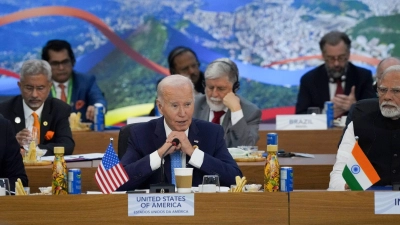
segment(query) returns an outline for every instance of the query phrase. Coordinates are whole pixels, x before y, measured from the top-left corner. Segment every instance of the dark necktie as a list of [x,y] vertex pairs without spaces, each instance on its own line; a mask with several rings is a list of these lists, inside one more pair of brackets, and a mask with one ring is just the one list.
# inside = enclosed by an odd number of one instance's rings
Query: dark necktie
[[344,92],[342,86],[342,80],[340,79],[339,78],[336,82],[337,86],[335,94],[335,96],[339,94],[344,94]]
[[213,111],[214,113],[214,118],[212,120],[213,123],[220,124],[220,118],[223,117],[221,116],[225,114],[225,111]]

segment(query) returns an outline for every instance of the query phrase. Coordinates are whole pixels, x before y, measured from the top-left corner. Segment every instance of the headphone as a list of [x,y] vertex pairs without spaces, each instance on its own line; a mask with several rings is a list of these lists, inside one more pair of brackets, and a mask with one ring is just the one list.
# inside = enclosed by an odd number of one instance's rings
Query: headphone
[[342,82],[346,80],[346,75],[342,75],[342,76],[337,78],[329,77],[329,82],[331,83],[335,83],[339,80]]
[[[239,90],[240,86],[238,70],[237,67],[235,67],[229,63],[224,61],[218,60],[216,60],[212,62],[207,66],[209,66],[215,63],[222,63],[229,66],[230,70],[234,73],[236,80],[233,85],[232,90],[233,93],[235,93]],[[203,83],[203,86],[205,86],[205,80]]]
[[171,51],[168,56],[168,60],[169,70],[171,75],[176,73],[175,70],[174,59],[179,55],[185,52],[191,52],[194,56],[200,68],[200,64],[197,56],[195,52],[189,48],[181,46],[178,46]]

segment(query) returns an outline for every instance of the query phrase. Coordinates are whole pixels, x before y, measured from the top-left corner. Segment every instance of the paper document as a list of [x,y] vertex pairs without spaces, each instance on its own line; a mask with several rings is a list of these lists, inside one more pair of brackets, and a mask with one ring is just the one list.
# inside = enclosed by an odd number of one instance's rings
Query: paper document
[[316,157],[312,154],[305,153],[301,153],[291,152],[294,156],[295,157],[301,157],[310,158],[314,158]]
[[[83,161],[87,160],[102,159],[104,154],[105,153],[88,153],[88,154],[70,155],[64,156],[64,158],[66,162],[77,161]],[[54,160],[54,156],[46,156],[41,158],[43,159],[41,160],[52,161]]]

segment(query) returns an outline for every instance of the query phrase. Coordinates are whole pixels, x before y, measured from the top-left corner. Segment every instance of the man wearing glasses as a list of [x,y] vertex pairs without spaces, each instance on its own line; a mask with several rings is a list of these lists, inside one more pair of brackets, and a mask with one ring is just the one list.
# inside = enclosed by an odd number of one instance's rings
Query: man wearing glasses
[[200,64],[196,54],[193,50],[187,47],[182,46],[178,46],[171,51],[168,56],[168,62],[170,73],[171,75],[178,74],[182,75],[189,78],[192,82],[194,86],[196,94],[204,94],[204,85],[203,87],[204,80],[204,76],[203,72],[201,72],[199,68]]
[[334,104],[334,118],[347,114],[352,104],[359,100],[363,99],[377,97],[372,87],[373,80],[371,71],[354,65],[348,61],[350,56],[351,41],[345,33],[336,31],[332,31],[323,36],[319,43],[323,58],[324,64],[308,72],[301,78],[300,85],[296,107],[296,114],[300,114],[307,113],[308,107],[318,107],[322,110],[326,101],[332,101]]
[[334,166],[330,176],[329,190],[346,190],[348,187],[342,175],[342,173],[355,143],[357,136],[359,145],[378,174],[381,179],[373,186],[381,186],[394,185],[400,182],[400,120],[400,65],[394,65],[386,69],[381,76],[377,88],[378,98],[365,99],[356,103],[349,115],[351,121],[345,129],[343,137],[340,143]]
[[54,155],[53,151],[55,146],[61,146],[65,148],[65,154],[69,155],[73,153],[75,144],[72,138],[72,135],[68,119],[71,112],[71,107],[67,104],[55,98],[49,97],[49,93],[52,85],[51,70],[49,63],[43,60],[33,59],[24,62],[21,69],[20,78],[18,84],[21,94],[10,99],[0,104],[0,113],[12,123],[13,130],[16,135],[16,139],[21,147],[21,154],[24,155],[29,146],[31,140],[35,140],[39,148],[47,151],[46,155]]
[[72,70],[75,63],[75,57],[70,44],[66,41],[62,40],[49,40],[42,50],[42,59],[47,61],[51,66],[53,83],[51,90],[50,95],[56,98],[60,99],[68,104],[72,106],[72,112],[81,112],[82,122],[93,121],[94,119],[94,103],[101,103],[106,109],[107,103],[101,91],[96,82],[95,76],[82,74]]

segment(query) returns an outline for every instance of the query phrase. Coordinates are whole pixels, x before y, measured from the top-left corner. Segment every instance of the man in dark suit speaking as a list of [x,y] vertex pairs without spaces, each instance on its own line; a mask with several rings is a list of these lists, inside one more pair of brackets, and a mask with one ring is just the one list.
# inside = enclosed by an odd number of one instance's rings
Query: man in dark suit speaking
[[[127,150],[121,161],[130,179],[127,183],[120,187],[119,190],[148,189],[151,184],[156,184],[160,182],[161,174],[161,157],[166,152],[165,163],[165,174],[162,174],[168,183],[173,183],[173,168],[176,160],[181,160],[179,167],[194,167],[192,185],[197,186],[202,183],[202,179],[204,175],[220,175],[220,186],[229,186],[235,183],[235,176],[242,175],[238,166],[228,151],[223,138],[224,134],[222,126],[203,121],[192,119],[194,108],[194,88],[190,79],[180,75],[175,75],[164,78],[159,84],[157,90],[157,105],[159,110],[163,117],[144,123],[138,123],[131,127]],[[174,138],[179,139],[180,143],[177,147],[173,147],[166,153]]]
[[[22,146],[25,144],[26,140],[32,138],[31,132],[33,128],[37,129],[38,144],[39,148],[48,150],[46,155],[53,155],[54,146],[63,146],[65,149],[65,155],[72,154],[75,144],[72,138],[72,135],[68,119],[71,112],[71,107],[65,103],[52,97],[48,97],[52,83],[51,80],[51,69],[49,64],[43,60],[28,60],[22,65],[20,79],[18,83],[21,93],[22,94],[0,104],[0,112],[4,117],[12,122],[18,143]],[[24,154],[23,149],[21,153]]]
[[309,107],[318,107],[322,110],[326,101],[332,101],[334,104],[334,116],[336,118],[347,113],[353,103],[362,99],[377,97],[372,87],[372,75],[370,71],[354,65],[348,61],[350,56],[351,41],[345,33],[334,31],[324,35],[319,43],[323,58],[326,63],[306,73],[301,79],[300,84],[300,88],[296,105],[296,114],[306,114]]

